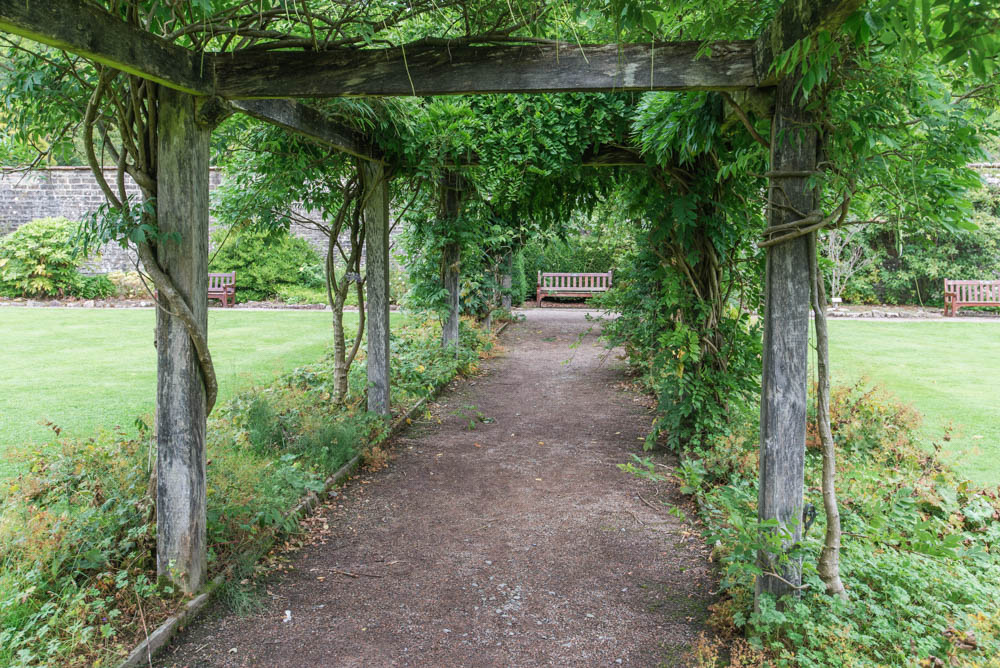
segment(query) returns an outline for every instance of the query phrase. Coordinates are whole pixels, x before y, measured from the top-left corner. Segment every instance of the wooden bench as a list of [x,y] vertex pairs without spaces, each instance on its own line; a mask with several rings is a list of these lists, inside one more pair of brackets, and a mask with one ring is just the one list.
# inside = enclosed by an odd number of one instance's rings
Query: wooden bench
[[207,293],[209,299],[220,299],[223,307],[230,307],[234,305],[235,301],[235,281],[236,271],[228,273],[209,273]]
[[539,308],[543,298],[547,296],[572,297],[590,297],[610,289],[612,282],[612,272],[600,273],[545,273],[538,271],[538,277],[536,299]]
[[960,308],[964,306],[1000,306],[1000,280],[956,280],[944,279],[944,316],[955,316]]

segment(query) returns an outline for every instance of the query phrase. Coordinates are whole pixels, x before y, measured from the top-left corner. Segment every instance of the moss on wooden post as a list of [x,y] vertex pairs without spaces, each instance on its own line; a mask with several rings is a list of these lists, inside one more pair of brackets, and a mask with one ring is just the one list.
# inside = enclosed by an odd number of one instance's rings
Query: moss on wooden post
[[381,163],[370,161],[361,161],[361,169],[365,192],[365,219],[367,311],[367,340],[368,410],[385,416],[390,415],[389,326],[389,189],[384,167]]
[[[157,394],[157,571],[185,592],[195,592],[203,581],[206,565],[206,394],[196,350],[183,322],[163,308],[157,310],[156,332],[158,371]],[[207,281],[209,202],[209,129],[196,122],[196,97],[164,88],[159,94],[158,127],[157,218],[161,234],[158,250],[159,265],[164,269],[202,327],[207,328]]]
[[[806,236],[767,248],[766,293],[760,431],[760,482],[758,516],[761,521],[777,520],[780,526],[775,530],[784,534],[782,545],[786,551],[800,541],[802,524],[807,393],[808,324],[810,298],[809,243]],[[801,217],[795,212],[813,212],[817,204],[814,190],[808,187],[808,175],[816,169],[818,141],[811,114],[803,110],[793,98],[795,80],[787,79],[779,83],[772,127],[769,227],[789,222]],[[801,581],[801,561],[762,550],[758,559],[765,574],[757,578],[756,595],[767,592],[780,596],[795,592]]]

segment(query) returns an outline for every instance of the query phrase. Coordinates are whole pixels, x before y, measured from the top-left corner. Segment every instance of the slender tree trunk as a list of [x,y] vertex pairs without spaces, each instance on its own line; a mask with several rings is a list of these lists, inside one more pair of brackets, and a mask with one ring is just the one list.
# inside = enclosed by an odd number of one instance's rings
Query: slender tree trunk
[[448,293],[448,302],[449,308],[447,317],[443,325],[442,338],[442,345],[446,347],[452,345],[458,345],[459,340],[460,288],[460,246],[456,243],[448,243],[443,250],[444,276],[444,285]]
[[503,272],[501,282],[502,291],[501,296],[501,305],[504,310],[510,311],[512,307],[512,297],[511,293],[512,281],[513,252],[508,252],[505,257],[503,267]]
[[816,232],[810,235],[810,266],[817,352],[817,421],[822,447],[822,492],[827,521],[824,543],[817,566],[817,571],[827,588],[828,593],[847,599],[847,594],[839,574],[839,558],[842,534],[835,485],[836,461],[836,450],[830,424],[829,406],[830,398],[829,351],[826,312],[826,296],[822,273],[818,270],[816,239]]

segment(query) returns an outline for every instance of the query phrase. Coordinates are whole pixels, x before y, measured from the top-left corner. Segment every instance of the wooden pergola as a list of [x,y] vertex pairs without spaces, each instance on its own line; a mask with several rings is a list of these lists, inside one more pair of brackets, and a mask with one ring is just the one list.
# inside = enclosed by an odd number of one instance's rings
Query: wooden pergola
[[[532,45],[411,47],[241,53],[198,53],[167,42],[81,0],[0,0],[0,29],[70,52],[159,84],[158,224],[164,233],[178,232],[181,242],[159,245],[159,261],[202,326],[207,327],[207,279],[209,212],[209,143],[213,125],[226,113],[241,112],[363,159],[362,175],[366,190],[368,409],[384,415],[389,413],[389,330],[388,271],[389,193],[385,160],[372,139],[325,118],[322,113],[289,98],[593,91],[760,91],[773,99],[768,223],[772,227],[793,222],[818,208],[818,195],[807,183],[817,168],[818,137],[814,113],[794,102],[795,78],[776,78],[770,64],[800,39],[838,28],[863,0],[787,0],[758,40],[712,43],[710,56],[697,58],[701,43],[609,44],[566,47]],[[760,448],[759,519],[776,519],[787,531],[786,546],[800,540],[805,451],[810,249],[806,235],[767,248]],[[206,569],[206,393],[193,340],[177,317],[161,309],[157,321],[158,571],[190,592],[201,587]],[[801,564],[778,565],[762,554],[764,572],[779,573],[758,578],[757,592],[791,593],[801,581]],[[643,164],[638,154],[614,146],[589,152],[583,163],[596,166]]]

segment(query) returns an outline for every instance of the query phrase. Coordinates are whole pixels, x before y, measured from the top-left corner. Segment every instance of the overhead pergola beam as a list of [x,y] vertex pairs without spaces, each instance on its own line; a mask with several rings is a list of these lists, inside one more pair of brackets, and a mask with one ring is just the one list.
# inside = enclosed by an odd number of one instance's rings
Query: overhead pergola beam
[[777,57],[801,39],[815,35],[822,31],[836,32],[848,17],[862,5],[865,0],[787,0],[779,9],[772,22],[755,43],[754,50],[756,77],[760,86],[775,86],[779,79],[771,71],[771,66]]
[[190,94],[207,95],[213,92],[211,64],[196,53],[129,25],[117,17],[83,0],[60,0],[56,2],[41,0],[0,0],[0,31],[12,33],[101,63]]
[[215,57],[217,93],[229,99],[363,96],[416,96],[485,93],[581,92],[671,90],[740,90],[756,86],[752,41],[718,42],[710,48],[710,55],[698,56],[703,44],[696,42],[578,46],[520,45],[488,46],[416,46],[381,49],[342,49],[319,52],[265,52],[220,54]]
[[348,127],[329,120],[319,111],[311,107],[289,100],[241,100],[230,103],[233,109],[268,123],[278,126],[327,146],[360,158],[377,161],[381,161],[381,153],[368,138]]

